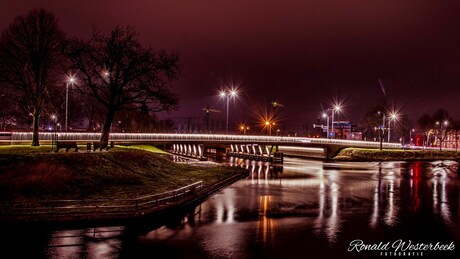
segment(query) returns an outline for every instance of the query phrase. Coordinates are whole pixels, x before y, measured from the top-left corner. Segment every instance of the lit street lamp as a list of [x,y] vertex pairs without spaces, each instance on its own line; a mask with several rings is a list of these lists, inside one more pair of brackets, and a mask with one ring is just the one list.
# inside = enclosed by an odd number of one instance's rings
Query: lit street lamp
[[266,128],[267,126],[269,130],[269,134],[271,137],[271,130],[273,125],[274,127],[275,123],[275,122],[266,121],[265,124]]
[[409,144],[411,147],[412,143],[412,132],[416,131],[414,130],[416,129],[412,129],[409,131],[410,135],[410,142]]
[[69,84],[74,84],[75,82],[75,77],[71,75],[68,79],[67,81],[66,88],[66,108],[65,125],[65,130],[68,131],[68,100],[69,88]]
[[229,102],[230,98],[236,97],[237,95],[237,91],[234,89],[227,89],[220,92],[220,97],[225,98],[226,98],[226,134],[228,134],[229,120]]
[[396,120],[398,115],[396,114],[398,113],[394,113],[394,112],[390,114],[388,125],[388,142],[390,142],[390,137],[391,125],[391,121],[395,121]]
[[335,112],[339,112],[341,108],[339,105],[334,105],[336,106],[332,109],[330,110],[332,110],[332,114],[331,119],[332,117],[332,122],[331,129],[333,137],[335,138],[334,125],[334,114]]
[[240,128],[241,132],[242,130],[243,135],[246,135],[246,132],[250,129],[249,126],[241,125]]
[[327,115],[327,111],[321,115],[323,116],[321,117],[326,118],[327,129],[326,133],[327,131],[327,135],[326,138],[329,139],[329,116]]
[[57,117],[56,115],[52,115],[51,118],[54,122],[54,134],[52,140],[52,148],[53,152],[55,150],[55,146],[57,146],[56,141],[57,143],[57,125],[58,125],[57,121]]

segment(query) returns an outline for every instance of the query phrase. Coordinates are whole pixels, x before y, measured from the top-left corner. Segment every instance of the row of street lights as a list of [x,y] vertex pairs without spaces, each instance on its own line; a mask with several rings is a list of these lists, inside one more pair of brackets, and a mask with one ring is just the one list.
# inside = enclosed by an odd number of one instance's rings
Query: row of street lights
[[393,120],[393,125],[398,118],[398,114],[395,112],[391,112],[388,117],[388,127],[386,127],[387,119],[387,114],[384,112],[378,111],[377,114],[382,115],[382,125],[379,127],[377,128],[376,126],[375,130],[380,129],[382,133],[378,135],[383,139],[381,139],[383,142],[384,131],[387,130],[387,136],[388,140],[386,141],[390,142],[391,136],[391,123]]
[[[238,97],[238,93],[237,89],[233,88],[227,88],[225,89],[220,91],[219,95],[220,97],[225,99],[226,101],[226,134],[228,134],[229,130],[229,105],[230,99]],[[268,131],[271,136],[272,128],[276,123],[273,121],[269,120],[265,120],[264,122],[264,126],[267,127]],[[249,127],[242,125],[241,127],[240,125],[240,129],[245,135],[248,129],[249,131]]]

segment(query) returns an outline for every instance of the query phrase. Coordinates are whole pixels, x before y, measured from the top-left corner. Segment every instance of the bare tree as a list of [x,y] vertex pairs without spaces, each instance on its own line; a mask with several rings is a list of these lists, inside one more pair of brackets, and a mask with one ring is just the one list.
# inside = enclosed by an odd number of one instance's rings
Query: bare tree
[[458,145],[459,135],[460,125],[460,121],[458,120],[457,120],[452,123],[452,128],[455,133],[454,137],[455,139],[455,150],[458,151]]
[[439,109],[433,114],[432,118],[435,124],[434,127],[434,132],[437,139],[439,143],[439,149],[441,152],[442,148],[442,145],[451,129],[452,123],[452,119],[447,111],[443,109]]
[[409,144],[410,142],[410,132],[413,127],[412,122],[406,115],[402,115],[400,119],[399,120],[399,127],[395,128],[395,132],[401,137],[400,141],[401,139],[402,144],[405,144],[405,140],[406,136],[409,137]]
[[138,34],[130,28],[124,29],[118,26],[107,35],[103,35],[94,30],[91,40],[86,42],[76,39],[68,41],[65,52],[70,61],[69,70],[76,71],[81,82],[78,89],[85,95],[96,100],[105,107],[106,111],[105,121],[102,130],[101,141],[108,142],[112,123],[116,113],[121,110],[130,110],[137,109],[156,112],[176,108],[178,100],[169,88],[169,83],[179,75],[179,56],[175,53],[169,54],[164,51],[156,53],[150,48],[143,48],[137,40]]
[[383,148],[383,141],[387,128],[385,128],[385,116],[387,109],[385,104],[380,104],[382,105],[377,105],[367,112],[364,117],[362,123],[361,121],[360,127],[366,137],[373,136],[379,140],[380,144],[380,150],[384,149]]
[[426,146],[428,145],[430,133],[432,131],[434,124],[432,117],[427,114],[423,114],[417,121],[418,126],[421,132],[423,132],[423,145]]
[[55,69],[60,57],[61,44],[64,37],[63,33],[58,27],[57,20],[53,14],[43,9],[36,9],[31,11],[25,16],[19,16],[14,21],[2,34],[0,41],[0,83],[11,88],[9,96],[17,101],[33,119],[33,135],[32,146],[39,146],[39,118],[46,103],[47,93],[48,88],[52,85],[55,77]]

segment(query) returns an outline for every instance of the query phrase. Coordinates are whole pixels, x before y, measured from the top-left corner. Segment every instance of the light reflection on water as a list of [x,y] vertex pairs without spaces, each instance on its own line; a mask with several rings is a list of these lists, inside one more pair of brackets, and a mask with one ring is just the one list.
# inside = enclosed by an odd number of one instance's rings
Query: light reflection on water
[[460,225],[458,163],[442,161],[430,162],[330,163],[321,161],[286,158],[283,166],[269,164],[265,162],[236,159],[228,159],[229,165],[247,168],[250,173],[246,179],[241,180],[213,195],[199,205],[186,211],[176,219],[165,219],[166,225],[154,227],[147,223],[132,230],[131,226],[54,231],[47,235],[49,241],[37,251],[43,251],[47,258],[149,258],[158,253],[166,254],[168,258],[266,258],[299,257],[307,251],[310,255],[343,257],[354,256],[345,252],[349,242],[357,238],[377,242],[398,239],[415,239],[426,242],[455,242],[458,248],[460,244],[459,226]]

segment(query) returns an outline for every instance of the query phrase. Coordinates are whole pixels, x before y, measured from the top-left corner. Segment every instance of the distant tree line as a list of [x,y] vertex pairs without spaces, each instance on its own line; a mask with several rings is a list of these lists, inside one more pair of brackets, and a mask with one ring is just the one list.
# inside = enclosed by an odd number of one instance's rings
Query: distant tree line
[[[180,76],[179,54],[163,50],[155,51],[151,48],[145,48],[138,42],[138,34],[130,27],[125,28],[117,26],[106,35],[94,28],[91,39],[86,41],[76,38],[68,38],[60,28],[54,14],[43,9],[35,9],[24,15],[18,16],[2,34],[0,40],[0,101],[2,105],[0,112],[0,130],[24,128],[32,124],[33,134],[32,146],[39,145],[39,131],[51,127],[55,130],[63,125],[65,116],[72,126],[86,120],[88,130],[101,132],[101,141],[108,142],[110,132],[115,129],[121,131],[162,130],[167,127],[171,127],[170,123],[159,123],[155,118],[155,112],[172,110],[178,107],[178,98],[171,90],[171,82]],[[64,112],[68,103],[68,113]],[[67,86],[71,94],[67,95]]]
[[[362,121],[359,125],[359,129],[363,134],[363,138],[367,140],[385,142],[389,141],[396,142],[403,144],[411,144],[417,133],[422,136],[422,145],[427,147],[436,146],[441,150],[446,139],[449,134],[455,135],[455,147],[458,147],[460,125],[460,121],[453,119],[450,115],[447,110],[441,108],[432,114],[424,114],[417,119],[415,123],[413,122],[405,115],[398,114],[395,118],[390,117],[393,112],[386,103],[382,103],[370,109],[365,115]],[[392,135],[388,134],[389,130]]]

